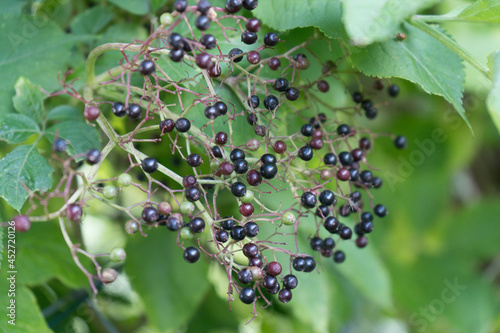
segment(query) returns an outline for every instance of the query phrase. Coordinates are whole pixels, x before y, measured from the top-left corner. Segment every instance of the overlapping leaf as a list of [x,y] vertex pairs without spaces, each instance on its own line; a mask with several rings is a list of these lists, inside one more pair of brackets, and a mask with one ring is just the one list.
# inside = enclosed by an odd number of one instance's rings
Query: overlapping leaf
[[488,59],[488,63],[492,76],[493,84],[492,89],[486,101],[488,110],[495,124],[500,132],[500,50],[491,54]]

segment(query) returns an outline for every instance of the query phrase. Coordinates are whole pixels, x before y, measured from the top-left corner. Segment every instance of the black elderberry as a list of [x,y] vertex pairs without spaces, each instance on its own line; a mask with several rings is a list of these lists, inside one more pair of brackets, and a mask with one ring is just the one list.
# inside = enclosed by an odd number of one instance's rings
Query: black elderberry
[[260,100],[258,96],[256,95],[252,95],[248,101],[248,105],[253,108],[255,109],[256,108],[260,105]]
[[387,214],[388,213],[386,207],[384,205],[380,204],[379,204],[374,207],[374,211],[375,215],[379,216],[380,217],[385,217]]
[[322,248],[325,249],[333,249],[335,246],[335,242],[332,238],[328,237],[329,238],[325,238],[322,243]]
[[345,124],[342,124],[337,127],[337,134],[339,134],[341,136],[345,136],[350,134],[350,128],[349,126]]
[[262,163],[270,163],[275,164],[277,163],[277,159],[275,155],[268,153],[264,154],[263,154],[260,159]]
[[166,119],[162,121],[161,121],[159,125],[160,129],[162,133],[167,133],[173,131],[173,130],[175,127],[175,122],[171,119]]
[[403,149],[407,147],[407,141],[406,137],[402,136],[397,136],[394,140],[394,145],[399,149]]
[[126,114],[129,118],[134,119],[138,119],[141,117],[142,113],[142,109],[140,105],[136,104],[130,104],[126,109]]
[[236,182],[231,185],[231,191],[234,196],[239,197],[243,197],[246,193],[246,187],[243,183],[239,182]]
[[243,287],[240,292],[239,297],[242,302],[246,304],[252,304],[255,300],[256,296],[255,292],[252,288],[248,287]]
[[350,180],[355,181],[357,181],[358,180],[360,175],[358,170],[354,168],[351,168],[348,170],[350,175]]
[[278,300],[283,303],[287,303],[291,301],[292,297],[292,293],[290,290],[286,289],[281,289],[278,295]]
[[251,18],[247,21],[246,26],[247,30],[249,31],[256,32],[260,31],[261,25],[260,21],[256,18]]
[[225,219],[222,221],[221,222],[221,227],[226,230],[230,231],[232,228],[232,227],[236,225],[236,221],[232,220],[234,219]]
[[252,169],[247,173],[247,177],[246,178],[248,183],[252,186],[256,186],[260,185],[262,181],[262,177],[260,173],[257,171]]
[[360,230],[364,233],[371,233],[373,231],[374,225],[372,221],[367,221],[365,222],[361,222],[360,225]]
[[148,60],[143,60],[138,67],[139,72],[144,75],[150,75],[154,73],[155,71],[155,66],[153,62],[154,61]]
[[258,120],[256,115],[255,113],[252,113],[248,114],[247,118],[247,122],[251,125],[255,125],[256,124]]
[[359,92],[354,92],[352,95],[353,101],[358,104],[362,102],[363,100],[363,95]]
[[254,222],[246,222],[244,226],[244,232],[246,236],[252,238],[258,235],[259,231],[259,226]]
[[309,145],[305,145],[299,149],[298,154],[299,158],[300,158],[305,161],[310,161],[313,157],[313,150],[311,146]]
[[190,187],[186,188],[185,193],[186,197],[189,201],[194,202],[199,200],[201,196],[201,192],[198,187],[194,186],[188,186]]
[[215,235],[215,239],[219,242],[224,243],[228,241],[229,237],[229,235],[227,231],[222,229],[222,230],[217,231],[217,233]]
[[277,165],[273,163],[265,163],[261,165],[260,169],[260,173],[264,179],[271,179],[275,177],[278,171]]
[[233,48],[228,54],[229,58],[233,60],[233,61],[237,63],[241,61],[243,58],[243,56],[241,55],[243,52],[241,49],[237,48]]
[[250,284],[253,279],[253,277],[252,273],[249,269],[243,268],[245,269],[240,270],[237,275],[239,281],[244,284]]
[[169,54],[170,59],[175,62],[179,62],[182,61],[184,55],[184,51],[181,49],[174,49],[170,51]]
[[382,186],[383,182],[381,178],[379,177],[374,177],[371,183],[371,185],[375,188],[380,188]]
[[316,206],[317,200],[316,196],[311,192],[304,192],[301,197],[301,204],[307,208],[312,208]]
[[304,270],[306,266],[305,258],[303,257],[297,257],[293,259],[292,266],[295,270],[300,271],[304,271]]
[[282,284],[283,282],[283,287],[290,290],[291,289],[295,289],[298,285],[298,280],[296,276],[291,274],[287,274],[283,279]]
[[198,11],[203,14],[206,14],[211,7],[211,5],[210,1],[206,0],[201,0],[198,2],[197,9]]
[[226,11],[231,14],[233,14],[237,12],[241,9],[243,5],[243,1],[241,0],[227,0],[225,6]]
[[60,138],[54,140],[52,145],[52,149],[56,152],[65,152],[67,148],[67,144],[65,140]]
[[329,216],[330,212],[329,208],[323,205],[321,205],[317,208],[316,212],[316,216],[320,217],[321,218],[325,218]]
[[270,32],[265,35],[264,40],[265,45],[271,47],[277,45],[279,41],[279,37],[276,33],[272,32]]
[[193,247],[189,247],[184,250],[183,256],[187,263],[194,263],[198,261],[200,257],[200,252],[197,248]]
[[114,115],[118,117],[122,117],[125,116],[126,112],[126,109],[123,103],[119,102],[116,102],[112,104],[112,111]]
[[340,162],[342,166],[347,166],[351,165],[353,161],[352,162],[352,157],[350,153],[348,152],[340,152],[338,156]]
[[339,230],[339,234],[340,238],[346,240],[351,238],[352,236],[352,231],[349,227],[345,226]]
[[185,118],[180,118],[176,120],[175,124],[176,130],[182,133],[189,131],[191,124],[189,120]]
[[337,163],[337,157],[332,153],[328,153],[324,156],[323,161],[325,164],[326,165],[335,166]]
[[333,257],[334,262],[339,263],[343,263],[345,260],[345,253],[343,252],[344,251],[338,250],[334,252]]
[[180,34],[176,33],[171,33],[168,38],[168,43],[175,49],[183,49],[184,47],[184,39]]
[[310,245],[312,250],[317,251],[319,251],[322,247],[323,240],[321,238],[317,237],[313,237],[310,241]]
[[273,95],[269,95],[267,96],[266,96],[263,103],[265,108],[271,111],[275,110],[278,106],[279,105],[279,101],[277,97]]
[[287,79],[285,78],[277,78],[274,83],[273,88],[278,91],[281,92],[285,92],[289,85],[289,83]]
[[335,196],[333,192],[329,190],[325,190],[321,192],[319,196],[319,200],[322,205],[327,206],[333,205],[335,202]]
[[194,217],[196,218],[191,219],[189,223],[188,222],[188,226],[193,233],[200,233],[204,231],[205,227],[205,222],[202,218],[198,217]]
[[257,245],[253,243],[248,243],[244,245],[242,251],[245,256],[250,259],[258,255],[259,250]]
[[365,116],[369,119],[373,119],[377,117],[378,112],[377,108],[372,106],[372,107],[368,108],[370,109],[365,110]]
[[293,87],[291,87],[286,89],[286,97],[289,101],[293,101],[297,100],[300,96],[300,94],[299,90]]
[[248,10],[252,10],[256,8],[258,5],[258,0],[243,0],[243,7]]
[[276,277],[268,275],[267,275],[262,278],[262,285],[265,289],[269,290],[273,290],[276,286],[278,283],[278,281]]
[[241,41],[246,44],[249,45],[254,44],[257,40],[258,37],[256,33],[246,30],[242,32],[241,37]]
[[200,43],[206,47],[206,49],[214,49],[216,46],[216,39],[213,35],[209,34],[204,34],[200,39]]
[[365,182],[369,183],[373,180],[373,176],[372,172],[368,170],[365,170],[360,173],[360,179]]
[[174,4],[174,8],[177,12],[181,13],[184,12],[188,5],[188,4],[187,0],[176,0]]
[[244,151],[238,148],[234,148],[230,153],[230,157],[229,155],[231,161],[234,162],[237,160],[244,159],[245,159],[246,155],[245,155]]
[[238,159],[240,160],[236,160],[233,164],[234,170],[237,174],[243,174],[247,172],[249,168],[249,165],[247,161],[243,159]]
[[144,171],[148,173],[152,173],[156,171],[158,167],[158,163],[156,159],[155,158],[147,157],[149,158],[145,158],[142,162],[142,167]]
[[221,148],[218,146],[213,146],[211,149],[211,151],[214,157],[217,158],[222,158],[223,156],[223,154]]
[[336,233],[339,231],[340,223],[336,217],[331,216],[327,218],[326,218],[323,224],[324,228],[331,233]]
[[178,231],[182,226],[182,220],[177,216],[173,214],[170,216],[169,216],[165,224],[168,229],[172,231]]
[[143,220],[147,223],[151,223],[156,222],[159,218],[160,215],[159,214],[158,210],[153,207],[145,207],[142,212],[141,216]]
[[243,227],[238,225],[239,226],[233,226],[230,231],[231,238],[237,241],[243,240],[245,237],[244,229]]
[[313,257],[305,257],[305,263],[304,272],[312,272],[316,267],[316,263]]
[[193,154],[188,155],[186,159],[187,164],[192,167],[197,167],[203,163],[202,159],[200,155],[196,153],[191,153]]
[[370,109],[372,106],[373,108],[373,102],[369,99],[364,99],[361,103],[361,107],[366,111]]
[[398,85],[394,84],[388,87],[388,94],[392,97],[397,97],[399,94],[400,90]]
[[361,221],[365,222],[372,221],[373,221],[373,217],[372,213],[368,212],[365,212],[361,214]]
[[314,131],[314,126],[312,124],[308,123],[306,124],[305,124],[301,127],[301,131],[302,135],[306,136],[307,137],[311,137],[313,135]]
[[207,16],[203,15],[201,15],[196,19],[195,24],[195,26],[200,30],[204,31],[208,29],[210,26],[210,20]]

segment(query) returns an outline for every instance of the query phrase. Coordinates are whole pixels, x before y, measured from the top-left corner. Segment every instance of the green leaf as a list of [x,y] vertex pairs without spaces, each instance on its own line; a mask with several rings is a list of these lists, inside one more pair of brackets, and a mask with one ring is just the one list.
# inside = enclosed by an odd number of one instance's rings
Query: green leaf
[[401,41],[389,40],[383,43],[376,43],[363,48],[351,48],[352,60],[354,65],[366,75],[378,77],[399,77],[418,84],[428,93],[442,96],[453,105],[460,115],[470,127],[469,122],[465,115],[465,111],[462,105],[462,96],[465,74],[461,58],[438,41],[420,30],[404,22],[402,31],[407,35],[407,40]]
[[50,189],[52,185],[52,175],[53,169],[48,163],[46,159],[38,153],[35,145],[28,146],[24,145],[16,148],[0,160],[0,194],[7,202],[10,206],[19,211],[28,197],[28,193],[23,186],[23,184],[33,191],[36,190],[46,191]]
[[9,113],[0,116],[0,141],[3,140],[10,143],[22,143],[32,135],[38,133],[40,133],[40,129],[37,123],[33,119],[26,115],[21,114]]
[[379,41],[384,41],[396,35],[402,21],[418,11],[431,6],[439,2],[439,0],[343,0],[343,13],[342,18],[347,34],[351,39],[351,43],[358,46],[367,45]]
[[79,121],[84,121],[84,118],[82,113],[76,108],[72,106],[66,105],[59,105],[48,112],[46,120],[55,120],[62,121],[66,120]]
[[283,31],[299,27],[305,27],[312,26],[317,27],[328,36],[331,38],[343,38],[345,34],[341,19],[341,14],[340,1],[336,0],[317,0],[313,1],[295,0],[273,0],[259,6],[253,11],[255,16],[268,26],[279,31]]
[[46,134],[48,139],[53,142],[57,134],[58,138],[61,138],[67,141],[68,149],[68,154],[72,155],[84,153],[91,149],[99,149],[101,145],[99,134],[95,128],[83,122],[66,121],[54,125],[47,130]]
[[480,0],[473,3],[469,6],[463,9],[456,17],[461,20],[473,22],[496,23],[500,23],[500,0]]
[[492,77],[493,84],[490,93],[487,98],[486,103],[489,112],[498,130],[500,131],[500,50],[491,54],[488,58],[488,66],[490,70]]
[[40,24],[40,18],[36,19],[31,17],[0,14],[0,45],[5,46],[0,48],[0,72],[2,76],[0,83],[0,113],[12,110],[13,85],[21,75],[48,91],[52,91],[58,88],[57,74],[65,71],[71,55],[71,49],[78,39],[66,34],[52,22],[43,20],[44,24]]
[[152,229],[146,238],[139,235],[128,241],[127,248],[127,260],[125,264],[125,268],[133,286],[143,301],[147,310],[148,318],[153,325],[162,331],[176,330],[192,316],[193,316],[209,287],[207,276],[208,267],[205,256],[202,251],[200,260],[195,264],[190,264],[183,260],[183,250],[176,245],[176,235],[162,229]]
[[345,276],[347,280],[355,286],[357,290],[369,300],[387,310],[391,310],[393,306],[391,292],[391,281],[387,270],[383,263],[371,246],[361,250],[355,246],[353,242],[346,242],[342,244],[342,249],[346,254],[346,260],[343,264],[335,265],[336,270]]
[[144,15],[148,13],[149,11],[149,1],[139,0],[110,0],[108,1],[112,3],[120,8],[121,8],[133,14],[138,15]]
[[16,83],[14,87],[16,91],[16,94],[13,98],[13,103],[14,107],[19,113],[24,114],[32,118],[37,122],[40,123],[43,118],[44,114],[44,108],[43,103],[47,96],[41,91],[39,86],[37,86],[30,82],[30,80],[24,77],[20,77]]
[[113,19],[114,15],[113,11],[109,7],[99,6],[95,6],[77,15],[73,20],[71,24],[71,29],[73,33],[82,35],[89,34],[96,34],[102,29]]

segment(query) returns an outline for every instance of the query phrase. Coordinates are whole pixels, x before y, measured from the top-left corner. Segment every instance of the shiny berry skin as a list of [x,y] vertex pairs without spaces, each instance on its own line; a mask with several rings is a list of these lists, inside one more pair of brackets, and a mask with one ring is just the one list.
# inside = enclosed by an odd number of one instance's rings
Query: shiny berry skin
[[231,238],[238,241],[242,240],[246,237],[245,236],[244,230],[242,226],[233,226],[230,231]]
[[82,217],[82,210],[80,205],[75,204],[71,204],[66,207],[66,215],[69,220],[76,222],[80,221]]
[[222,158],[223,156],[223,154],[221,148],[218,146],[214,146],[211,148],[211,152],[215,158]]
[[289,101],[293,101],[297,100],[300,96],[300,94],[299,90],[293,87],[291,87],[286,89],[286,97]]
[[194,263],[198,261],[200,257],[200,252],[197,248],[193,247],[189,247],[185,249],[183,253],[183,256],[186,262],[190,263]]
[[229,239],[229,235],[227,231],[225,230],[219,230],[215,235],[215,239],[219,242],[224,243],[228,241]]
[[363,150],[356,148],[351,151],[351,155],[353,159],[353,161],[357,162],[361,160],[362,160],[364,155]]
[[188,226],[193,233],[200,233],[204,231],[205,227],[205,222],[202,218],[198,217],[194,217],[196,218],[191,219],[189,223],[188,222]]
[[332,191],[328,190],[325,190],[321,192],[319,196],[319,200],[322,205],[329,206],[334,204],[335,202],[335,195]]
[[263,262],[262,258],[258,255],[249,260],[249,266],[252,266],[262,268],[263,266]]
[[16,215],[12,220],[14,223],[14,227],[16,232],[28,232],[31,226],[31,222],[27,216],[23,215]]
[[258,96],[253,94],[247,102],[249,106],[253,108],[257,108],[260,104],[260,100]]
[[345,124],[342,124],[337,127],[337,134],[341,136],[345,136],[350,134],[350,128],[349,126]]
[[305,161],[310,161],[313,157],[313,150],[311,146],[309,145],[305,145],[299,149],[298,154],[299,158]]
[[389,95],[392,97],[396,97],[398,96],[400,91],[399,86],[394,84],[395,85],[390,85],[387,90]]
[[321,218],[325,218],[329,216],[330,215],[330,211],[329,208],[323,205],[321,205],[317,208],[316,212],[316,216],[320,217]]
[[353,161],[352,162],[352,157],[350,153],[348,152],[340,152],[338,156],[340,162],[342,166],[347,166],[351,165]]
[[213,64],[207,71],[210,77],[215,78],[219,77],[221,74],[221,69],[219,65],[215,64]]
[[295,65],[296,65],[297,68],[301,70],[305,70],[309,68],[310,64],[309,60],[307,58],[304,54],[299,54],[298,57],[294,56],[294,58],[296,61]]
[[184,47],[184,39],[180,34],[176,33],[171,33],[168,37],[167,42],[175,49],[183,49]]
[[371,148],[371,143],[370,139],[366,138],[361,138],[359,141],[359,145],[360,149],[365,150],[367,150]]
[[266,34],[264,38],[264,44],[269,47],[275,46],[277,45],[279,41],[279,37],[276,33],[272,32],[270,32]]
[[[249,167],[248,163],[246,160],[242,159],[238,160],[236,160],[233,165],[233,167],[234,171],[238,174],[243,174],[247,172]],[[227,163],[226,161],[225,163]]]
[[204,113],[205,117],[211,120],[212,120],[218,117],[219,115],[219,113],[215,107],[216,106],[207,106],[204,111]]
[[250,270],[245,268],[245,269],[240,270],[237,275],[238,279],[238,281],[242,283],[243,284],[250,284],[253,279],[253,275],[251,271]]
[[192,52],[194,49],[193,45],[194,41],[192,39],[188,38],[184,38],[183,41],[183,51],[186,53],[192,53]]
[[374,227],[374,225],[372,221],[365,221],[367,222],[362,222],[358,225],[360,225],[360,230],[364,233],[371,233],[373,231]]
[[303,271],[304,270],[306,265],[304,257],[297,257],[293,259],[292,266],[295,270],[299,271]]
[[233,48],[228,54],[229,58],[233,61],[237,63],[241,61],[243,58],[243,56],[241,55],[243,52],[241,49],[237,48]]
[[372,187],[376,188],[380,188],[382,186],[383,182],[381,178],[379,177],[374,177],[372,181],[371,182]]
[[218,115],[224,115],[226,114],[228,109],[226,104],[224,102],[220,101],[217,101],[213,106],[215,109]]
[[251,64],[257,64],[260,62],[261,58],[260,54],[256,51],[250,51],[247,55],[247,61]]
[[277,157],[272,154],[268,153],[261,155],[260,161],[263,163],[269,163],[276,164],[277,162]]
[[243,229],[244,227],[244,232],[246,236],[252,238],[258,235],[259,231],[259,225],[254,222],[248,222],[244,224]]
[[84,113],[84,118],[89,121],[93,121],[97,119],[101,113],[99,108],[95,106],[89,106],[85,108]]
[[359,171],[357,169],[351,168],[349,169],[348,169],[350,176],[350,180],[355,181],[357,181],[359,178]]
[[258,37],[256,33],[246,30],[242,32],[241,37],[241,41],[246,44],[249,45],[253,44],[257,41]]
[[180,118],[176,120],[175,124],[175,128],[176,128],[178,132],[184,133],[188,131],[191,127],[191,124],[189,120],[185,118]]
[[257,245],[253,243],[248,243],[244,245],[242,251],[245,256],[250,259],[258,255],[259,250]]
[[126,112],[126,114],[129,118],[134,119],[138,119],[141,117],[142,113],[142,108],[140,105],[136,104],[131,104],[127,107]]
[[337,172],[337,176],[338,180],[343,181],[347,181],[349,180],[351,175],[350,174],[349,170],[345,168],[340,168]]
[[172,61],[177,62],[181,62],[184,56],[184,51],[181,49],[174,49],[169,52],[169,57]]
[[67,148],[67,144],[65,140],[63,139],[55,139],[52,144],[52,147],[53,151],[58,152],[65,152]]
[[188,155],[186,159],[187,164],[192,167],[197,167],[201,165],[203,161],[200,155],[196,153],[191,153],[193,154]]
[[337,163],[337,157],[332,153],[328,153],[324,156],[323,161],[325,164],[326,165],[335,166]]
[[246,187],[243,183],[239,182],[236,182],[231,185],[231,191],[234,196],[239,197],[243,197],[246,193]]
[[123,103],[119,102],[116,102],[112,104],[112,111],[114,115],[118,117],[122,117],[125,116],[126,112],[126,109]]
[[290,290],[293,289],[295,289],[298,285],[298,280],[296,276],[291,274],[287,274],[283,279],[283,287]]
[[386,207],[384,205],[380,204],[379,204],[374,207],[374,211],[375,215],[379,216],[380,217],[385,217],[387,214],[388,213]]
[[154,158],[148,157],[143,160],[141,165],[143,170],[148,173],[152,173],[156,171],[158,167],[158,163],[156,159]]
[[364,222],[373,221],[373,214],[369,212],[365,212],[361,214],[361,221]]
[[237,12],[242,8],[243,4],[242,0],[227,0],[225,6],[226,11],[231,14],[233,14]]
[[287,303],[291,301],[292,297],[292,293],[289,289],[285,288],[281,290],[280,289],[278,296],[278,300],[283,303]]
[[234,220],[230,219],[226,219],[222,221],[221,222],[221,227],[226,230],[230,231],[236,224],[236,222]]
[[256,8],[258,5],[258,0],[243,0],[243,7],[248,10],[252,10]]
[[207,53],[201,53],[196,56],[196,63],[198,67],[202,69],[206,69],[210,68],[213,64],[211,55]]
[[276,286],[278,283],[278,281],[276,277],[268,275],[267,275],[262,278],[262,285],[265,289],[269,290],[273,290]]
[[170,215],[167,220],[166,222],[166,226],[169,230],[173,231],[177,231],[181,228],[183,223],[182,219],[182,215],[178,213],[173,213],[175,214]]
[[239,298],[243,303],[248,304],[252,304],[255,300],[256,296],[255,292],[252,288],[248,287],[245,287],[241,289],[239,296]]
[[394,145],[399,149],[403,149],[407,147],[407,141],[406,137],[402,136],[397,136],[394,140]]
[[206,14],[211,7],[211,3],[207,0],[201,0],[198,2],[197,9],[198,11],[203,14]]
[[320,150],[324,145],[324,143],[322,139],[317,138],[313,138],[310,143],[311,148],[316,150]]
[[260,173],[264,179],[273,179],[276,175],[278,171],[276,164],[267,162],[269,163],[263,163],[260,169]]
[[198,17],[195,22],[195,26],[200,30],[204,31],[208,29],[210,26],[210,20],[207,16],[203,15],[202,15]]
[[301,196],[301,202],[303,206],[307,208],[312,208],[316,206],[317,200],[316,196],[311,192],[304,192]]
[[256,124],[258,120],[257,116],[253,113],[249,113],[251,114],[248,114],[247,118],[247,122],[251,125],[252,125],[252,126]]
[[206,47],[206,49],[214,49],[216,46],[216,39],[213,35],[209,34],[204,34],[200,39],[200,43]]
[[358,104],[362,102],[363,100],[363,95],[359,92],[355,92],[352,94],[352,98],[354,102]]
[[333,257],[334,262],[339,263],[343,263],[345,261],[345,257],[346,257],[344,252],[340,250],[334,252]]
[[252,169],[247,174],[246,178],[249,185],[253,186],[257,186],[261,184],[262,182],[262,178],[261,174],[257,171]]
[[195,176],[191,175],[187,175],[183,177],[183,181],[182,182],[184,187],[186,188],[190,186],[195,186],[193,185],[197,184],[197,180]]
[[378,112],[377,108],[373,107],[369,108],[370,109],[365,110],[365,116],[369,119],[373,119],[377,117]]
[[270,58],[268,62],[268,65],[271,70],[278,70],[280,68],[281,64],[280,60],[278,58],[274,57],[272,58]]
[[307,137],[311,137],[313,135],[314,131],[314,127],[313,125],[308,123],[309,124],[305,124],[301,127],[301,131],[302,135],[306,136]]
[[260,21],[256,18],[250,18],[246,23],[246,28],[247,30],[252,32],[256,32],[260,31],[261,25]]
[[162,121],[161,121],[159,125],[160,129],[162,133],[167,133],[173,131],[173,130],[175,127],[175,122],[171,119],[166,119]]
[[328,232],[333,233],[337,233],[339,230],[340,223],[336,217],[331,216],[327,218],[326,218],[323,224],[324,227]]
[[273,86],[274,89],[280,92],[285,92],[289,85],[289,83],[287,79],[285,78],[277,78],[274,83]]
[[317,237],[313,237],[310,241],[310,245],[312,250],[314,251],[318,251],[321,250],[323,242],[323,240],[321,238]]
[[254,212],[254,208],[253,204],[249,203],[242,203],[239,207],[239,211],[243,216],[247,217],[251,216]]
[[316,267],[316,263],[313,257],[305,257],[305,263],[304,272],[312,272]]
[[331,238],[325,238],[322,243],[322,248],[325,249],[333,249],[335,246],[335,241]]
[[368,183],[372,181],[373,180],[373,176],[372,172],[368,170],[365,170],[360,173],[360,179],[363,181]]
[[349,227],[345,226],[339,230],[339,235],[341,239],[348,240],[346,239],[351,239],[352,235],[352,231]]
[[159,218],[160,215],[159,214],[158,210],[153,207],[145,207],[142,212],[141,216],[143,220],[147,223],[151,223],[156,222]]
[[356,202],[360,200],[361,200],[361,193],[359,191],[355,191],[351,193],[350,196],[353,201]]
[[269,96],[266,96],[263,102],[265,108],[271,111],[275,110],[278,107],[279,103],[278,99],[276,96],[272,95],[267,95]]
[[216,144],[221,145],[223,145],[227,143],[229,138],[227,133],[221,131],[216,134],[215,140]]
[[236,148],[232,150],[230,154],[230,160],[233,162],[240,159],[245,159],[246,155],[245,155],[244,151],[238,148]]
[[278,154],[282,154],[286,151],[287,147],[285,142],[280,140],[277,140],[273,145],[273,150]]
[[198,187],[194,186],[190,186],[185,189],[185,195],[188,201],[189,200],[191,202],[195,202],[199,200],[201,196],[201,192]]
[[188,1],[186,0],[176,0],[174,4],[174,8],[177,12],[181,13],[184,12],[188,5]]
[[85,158],[86,162],[92,165],[97,164],[100,160],[101,159],[101,155],[100,151],[96,149],[92,149],[87,152]]
[[362,235],[356,239],[355,243],[358,248],[363,248],[367,246],[368,244],[368,238],[366,236]]
[[361,103],[361,107],[366,111],[370,109],[372,106],[373,108],[373,104],[372,100],[368,99],[364,99]]
[[328,92],[330,88],[328,82],[324,81],[325,80],[320,80],[319,82],[318,80],[317,86],[319,91],[324,93]]

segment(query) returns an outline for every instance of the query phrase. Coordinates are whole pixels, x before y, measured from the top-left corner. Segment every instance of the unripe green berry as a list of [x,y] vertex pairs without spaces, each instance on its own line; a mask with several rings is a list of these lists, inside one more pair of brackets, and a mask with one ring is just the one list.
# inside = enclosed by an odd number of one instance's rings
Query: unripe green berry
[[248,190],[247,190],[244,196],[240,198],[240,201],[243,203],[249,203],[254,200],[254,195],[252,191]]
[[103,283],[111,283],[115,281],[117,277],[118,273],[115,269],[111,268],[106,268],[101,272],[102,279],[101,279]]
[[188,228],[182,228],[180,232],[180,236],[182,239],[189,240],[194,238],[194,235],[192,231]]
[[107,199],[112,199],[116,197],[118,193],[118,191],[116,187],[112,185],[108,185],[103,188],[103,196]]
[[181,214],[186,215],[190,215],[194,212],[195,208],[195,205],[191,202],[187,201],[183,201],[180,206],[180,210]]
[[129,175],[131,174],[123,173],[118,177],[118,184],[123,187],[128,186],[130,185],[132,181],[132,177]]
[[293,225],[296,221],[296,215],[289,211],[282,215],[282,223],[285,225]]
[[122,262],[124,261],[126,257],[126,253],[124,249],[122,248],[116,248],[112,249],[109,256],[110,256],[110,260],[113,262]]
[[165,26],[168,26],[172,24],[174,18],[173,17],[170,13],[166,12],[167,13],[163,13],[160,17],[160,23]]
[[218,170],[220,165],[220,161],[216,159],[213,159],[210,163],[210,165],[211,169],[215,171],[216,170]]
[[138,232],[139,230],[139,225],[137,222],[133,220],[130,220],[126,223],[125,228],[127,233],[130,234],[134,234]]

